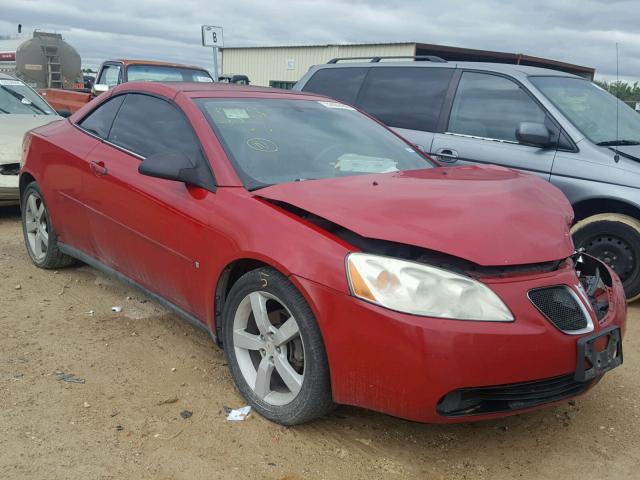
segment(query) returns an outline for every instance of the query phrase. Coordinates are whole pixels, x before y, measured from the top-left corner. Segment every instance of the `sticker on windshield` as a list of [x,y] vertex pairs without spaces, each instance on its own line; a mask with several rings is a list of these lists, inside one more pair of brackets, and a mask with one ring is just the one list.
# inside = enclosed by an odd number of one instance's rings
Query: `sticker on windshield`
[[278,152],[278,146],[272,141],[267,139],[261,138],[251,138],[246,142],[249,147],[257,151],[264,152]]
[[22,84],[23,83],[17,80],[14,80],[0,79],[0,85],[11,86],[21,86]]
[[239,108],[223,108],[223,111],[225,115],[228,119],[249,119],[250,117],[248,113],[245,109]]
[[355,109],[354,108],[344,104],[336,102],[326,101],[318,101],[318,103],[328,108],[342,109],[347,110],[354,111]]

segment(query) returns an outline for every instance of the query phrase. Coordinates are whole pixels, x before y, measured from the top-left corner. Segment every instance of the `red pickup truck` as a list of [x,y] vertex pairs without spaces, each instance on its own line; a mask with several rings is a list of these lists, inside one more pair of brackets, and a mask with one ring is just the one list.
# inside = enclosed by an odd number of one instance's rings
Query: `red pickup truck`
[[39,92],[47,100],[50,105],[60,112],[66,110],[72,114],[96,96],[119,84],[132,81],[193,82],[213,82],[213,79],[207,70],[201,67],[156,61],[123,59],[119,60],[106,61],[101,66],[96,81],[91,89],[76,90],[60,89],[44,89]]

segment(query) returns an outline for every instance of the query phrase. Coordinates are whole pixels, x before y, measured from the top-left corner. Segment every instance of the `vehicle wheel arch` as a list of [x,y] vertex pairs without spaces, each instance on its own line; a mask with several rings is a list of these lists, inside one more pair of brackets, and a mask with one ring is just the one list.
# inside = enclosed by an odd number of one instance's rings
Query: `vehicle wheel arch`
[[[222,323],[221,318],[225,302],[230,291],[233,286],[237,281],[243,275],[253,270],[266,267],[275,269],[286,277],[290,277],[291,273],[284,266],[258,255],[249,255],[237,258],[229,262],[221,271],[215,283],[215,287],[213,303],[213,324],[210,326],[212,333],[215,333],[217,343],[222,347]],[[305,292],[301,292],[306,298],[307,296]]]
[[20,174],[19,181],[19,191],[20,199],[22,198],[23,194],[24,191],[29,184],[36,181],[35,177],[30,173],[28,172],[24,172],[24,171]]
[[572,205],[575,213],[574,224],[592,216],[600,214],[613,213],[625,215],[640,220],[640,207],[629,202],[609,197],[593,197],[578,201]]

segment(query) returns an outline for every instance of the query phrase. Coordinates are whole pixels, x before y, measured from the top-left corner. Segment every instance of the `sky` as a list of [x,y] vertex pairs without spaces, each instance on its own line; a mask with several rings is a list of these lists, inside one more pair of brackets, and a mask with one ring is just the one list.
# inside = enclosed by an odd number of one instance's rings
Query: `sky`
[[628,81],[640,81],[640,9],[638,0],[541,0],[533,1],[511,0],[440,1],[428,0],[308,0],[270,2],[261,0],[0,0],[0,35],[16,34],[17,23],[23,24],[23,32],[30,36],[34,29],[58,32],[80,52],[84,66],[95,66],[109,58],[146,58],[198,64],[208,68],[213,66],[211,49],[201,46],[200,25],[206,24],[223,26],[225,46],[250,46],[393,42],[421,42],[534,55],[597,68],[596,78],[610,80],[616,79],[616,43],[619,43],[619,77]]

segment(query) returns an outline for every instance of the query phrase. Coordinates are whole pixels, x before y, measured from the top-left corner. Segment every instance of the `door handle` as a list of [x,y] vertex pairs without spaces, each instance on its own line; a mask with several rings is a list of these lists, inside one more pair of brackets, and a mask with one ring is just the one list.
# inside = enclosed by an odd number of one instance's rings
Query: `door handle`
[[457,151],[449,148],[441,148],[436,151],[436,154],[443,162],[452,163],[456,162],[458,159],[458,155]]
[[102,176],[106,175],[108,171],[104,163],[105,162],[99,161],[100,162],[95,161],[91,161],[90,163],[90,167],[92,171],[93,171],[95,175]]

